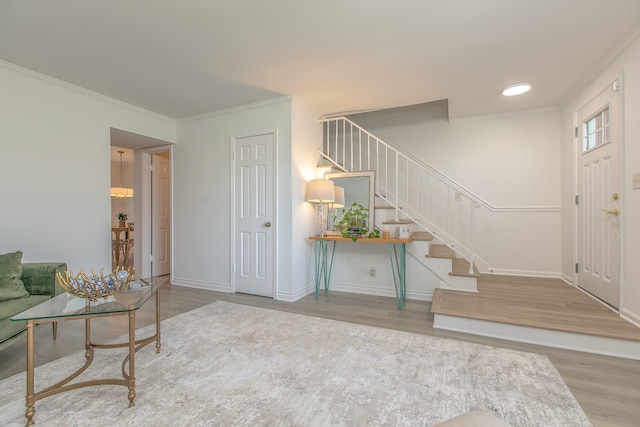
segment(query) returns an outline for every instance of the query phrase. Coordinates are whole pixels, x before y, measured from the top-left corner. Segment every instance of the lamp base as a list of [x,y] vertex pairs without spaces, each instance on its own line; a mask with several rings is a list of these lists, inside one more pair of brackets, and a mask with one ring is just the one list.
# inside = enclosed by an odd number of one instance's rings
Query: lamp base
[[316,228],[315,237],[326,237],[327,233],[327,220],[328,206],[323,203],[317,203],[316,206]]

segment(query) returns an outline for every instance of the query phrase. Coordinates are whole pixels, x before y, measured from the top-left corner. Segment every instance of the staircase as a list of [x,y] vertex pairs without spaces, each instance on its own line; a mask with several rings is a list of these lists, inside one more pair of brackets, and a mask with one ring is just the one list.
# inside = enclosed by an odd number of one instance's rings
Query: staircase
[[389,145],[347,118],[339,117],[323,120],[324,134],[321,156],[336,169],[347,172],[375,171],[375,226],[379,229],[406,225],[410,228],[413,241],[407,247],[409,253],[440,278],[439,288],[458,291],[477,292],[477,280],[479,273],[476,263],[486,263],[475,254],[474,243],[476,210],[486,204],[466,189],[432,167]]

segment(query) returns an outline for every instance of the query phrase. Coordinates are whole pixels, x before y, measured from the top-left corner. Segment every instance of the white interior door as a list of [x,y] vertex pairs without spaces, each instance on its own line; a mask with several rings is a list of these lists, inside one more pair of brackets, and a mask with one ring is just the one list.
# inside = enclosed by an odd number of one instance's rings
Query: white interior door
[[234,185],[234,200],[235,224],[234,233],[235,259],[233,269],[236,292],[272,297],[274,293],[274,233],[275,229],[274,216],[274,161],[275,133],[268,133],[234,139],[233,144],[235,162]]
[[170,183],[170,165],[169,152],[160,152],[152,155],[152,163],[153,167],[152,172],[152,276],[158,276],[165,275],[170,273],[171,224]]
[[620,247],[621,193],[619,159],[621,111],[618,106],[619,91],[617,81],[601,93],[578,112],[577,131],[577,157],[578,161],[577,182],[578,195],[577,204],[577,282],[578,286],[615,308],[619,308],[620,290]]

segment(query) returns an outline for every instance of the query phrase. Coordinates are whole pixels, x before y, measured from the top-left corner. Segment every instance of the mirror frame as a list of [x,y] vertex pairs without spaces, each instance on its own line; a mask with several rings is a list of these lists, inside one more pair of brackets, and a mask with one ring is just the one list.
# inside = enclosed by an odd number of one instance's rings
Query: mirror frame
[[[368,208],[368,220],[367,222],[368,232],[375,230],[375,171],[360,171],[358,172],[345,172],[327,173],[324,175],[325,179],[332,180],[344,178],[356,178],[369,177],[369,187],[368,191],[369,201],[367,208]],[[347,209],[352,205],[345,203],[345,210]],[[345,202],[348,200],[345,193]]]

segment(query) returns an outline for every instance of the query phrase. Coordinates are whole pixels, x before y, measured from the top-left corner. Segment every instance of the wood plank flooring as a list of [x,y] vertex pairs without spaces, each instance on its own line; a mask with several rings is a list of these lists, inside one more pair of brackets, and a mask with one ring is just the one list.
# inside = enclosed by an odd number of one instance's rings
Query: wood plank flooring
[[[430,302],[409,300],[402,311],[397,310],[395,298],[389,298],[338,292],[322,293],[317,301],[312,294],[294,303],[274,301],[268,298],[239,294],[229,294],[167,285],[161,292],[162,318],[168,318],[218,300],[374,326],[466,341],[547,355],[561,375],[593,423],[597,427],[638,427],[640,419],[640,362],[629,360],[544,347],[433,329],[433,316]],[[84,337],[83,321],[67,321],[59,325],[57,342],[51,340],[51,326],[38,328],[36,334],[36,365],[42,364],[82,349]],[[20,340],[0,353],[0,379],[25,370],[25,340]],[[92,322],[92,335],[97,340],[105,340],[126,333],[128,321],[123,317],[98,319]],[[154,305],[151,300],[138,314],[138,327],[153,323]]]
[[613,338],[640,342],[640,329],[621,318],[614,312],[581,291],[557,279],[547,279],[492,275],[484,275],[478,281],[478,293],[467,293],[435,289],[432,312],[437,313],[523,326]]

